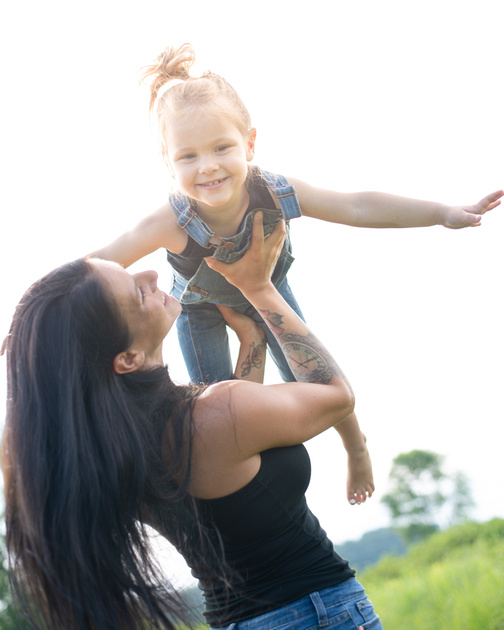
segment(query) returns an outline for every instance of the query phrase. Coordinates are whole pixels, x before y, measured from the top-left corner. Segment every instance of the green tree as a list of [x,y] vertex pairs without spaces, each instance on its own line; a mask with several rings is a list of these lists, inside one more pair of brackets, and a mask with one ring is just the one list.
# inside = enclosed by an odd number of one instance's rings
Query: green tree
[[464,474],[457,472],[453,477],[453,482],[452,513],[451,524],[457,524],[467,519],[468,515],[475,505],[473,498],[472,493],[468,479]]
[[[5,536],[3,532],[0,535],[0,630],[25,630],[29,627],[28,623],[24,620],[22,615],[17,611],[13,604],[9,586],[9,580],[7,566],[7,555],[5,543]],[[4,524],[2,520],[2,527]]]
[[353,540],[335,545],[335,549],[338,554],[344,558],[351,558],[351,567],[359,572],[379,561],[382,556],[389,555],[399,556],[405,554],[407,549],[403,538],[398,531],[392,528],[381,528],[364,533],[359,540]]
[[408,543],[415,542],[433,534],[444,522],[454,524],[464,520],[473,504],[469,482],[463,474],[459,472],[449,476],[442,470],[443,456],[432,452],[421,450],[414,450],[398,455],[393,461],[393,465],[389,476],[390,490],[380,499],[388,508],[392,521],[399,529]]

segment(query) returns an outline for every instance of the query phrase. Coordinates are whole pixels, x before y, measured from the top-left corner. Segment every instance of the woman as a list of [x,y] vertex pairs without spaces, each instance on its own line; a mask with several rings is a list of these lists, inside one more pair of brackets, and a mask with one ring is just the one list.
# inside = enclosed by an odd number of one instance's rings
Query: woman
[[[263,237],[261,212],[254,219],[252,245],[243,258],[230,266],[209,258],[208,264],[241,290],[277,338],[298,382],[267,386],[240,380],[222,382],[199,390],[173,385],[162,363],[162,341],[179,313],[179,303],[158,290],[154,272],[131,276],[117,264],[98,260],[76,261],[49,274],[30,289],[17,308],[8,342],[9,403],[3,445],[7,532],[14,587],[38,628],[146,628],[145,619],[158,628],[174,628],[176,616],[184,616],[176,595],[167,588],[150,554],[143,524],[152,525],[181,551],[198,579],[205,596],[206,617],[211,626],[243,629],[336,627],[343,628],[382,628],[347,562],[334,553],[333,546],[306,505],[304,494],[309,481],[309,460],[302,443],[348,417],[353,411],[353,391],[329,353],[281,297],[269,279],[286,234],[283,221],[267,239]],[[242,343],[241,358],[265,341],[256,323],[225,309],[227,320],[237,331]]]

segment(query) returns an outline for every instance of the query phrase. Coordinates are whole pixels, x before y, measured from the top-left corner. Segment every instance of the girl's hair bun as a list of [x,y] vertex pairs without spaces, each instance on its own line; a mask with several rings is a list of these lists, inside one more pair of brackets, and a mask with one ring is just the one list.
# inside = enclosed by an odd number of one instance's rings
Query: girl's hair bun
[[146,67],[142,73],[141,82],[151,77],[149,110],[152,111],[156,101],[164,91],[162,88],[169,85],[174,80],[184,81],[191,79],[190,70],[195,61],[195,54],[193,48],[188,42],[177,48],[169,46],[164,49],[152,65]]

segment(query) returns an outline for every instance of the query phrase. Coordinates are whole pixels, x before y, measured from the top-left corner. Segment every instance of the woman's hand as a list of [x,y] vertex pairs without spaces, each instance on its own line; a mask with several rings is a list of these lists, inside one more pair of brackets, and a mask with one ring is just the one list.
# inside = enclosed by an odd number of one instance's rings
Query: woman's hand
[[262,211],[257,211],[253,220],[252,238],[250,246],[242,258],[233,263],[225,263],[210,257],[204,258],[208,266],[219,273],[229,282],[238,288],[245,295],[261,293],[265,288],[271,286],[271,277],[282,248],[285,237],[285,223],[283,219],[276,225],[274,230],[269,237],[265,238],[263,228],[263,215]]

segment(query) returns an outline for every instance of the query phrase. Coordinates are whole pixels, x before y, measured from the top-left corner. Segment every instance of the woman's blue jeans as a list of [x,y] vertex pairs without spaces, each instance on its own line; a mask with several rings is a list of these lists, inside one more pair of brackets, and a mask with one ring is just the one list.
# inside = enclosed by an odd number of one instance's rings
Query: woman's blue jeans
[[366,594],[363,587],[354,577],[337,586],[313,593],[288,605],[245,621],[235,623],[225,626],[226,630],[314,630],[320,628],[329,628],[341,630],[357,630],[360,626],[367,630],[384,630],[381,622]]
[[[200,304],[182,305],[182,311],[177,321],[178,338],[191,382],[209,384],[233,378],[234,368],[231,359],[226,323],[217,307],[209,302]],[[277,341],[260,315],[248,302],[241,306],[234,306],[235,310],[239,311],[249,316],[260,325],[266,332],[268,348],[284,382],[296,381]],[[278,288],[280,293],[297,314],[304,319],[300,309],[294,297],[286,278]]]

